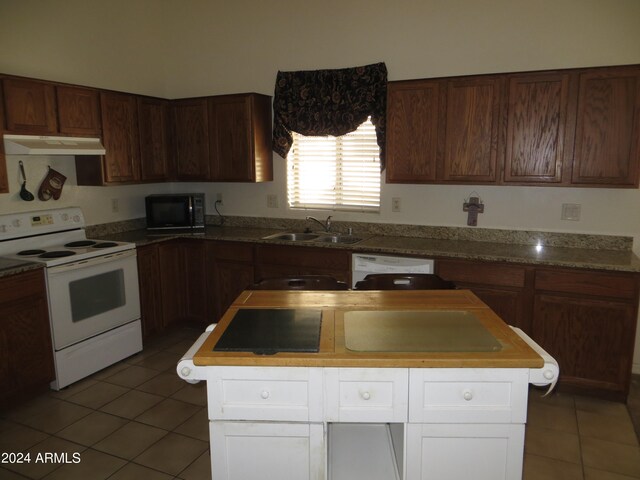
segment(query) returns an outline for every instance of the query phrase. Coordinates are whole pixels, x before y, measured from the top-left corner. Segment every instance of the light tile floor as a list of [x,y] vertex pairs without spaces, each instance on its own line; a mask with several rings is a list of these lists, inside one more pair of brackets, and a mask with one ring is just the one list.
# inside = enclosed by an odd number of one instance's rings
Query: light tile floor
[[[208,424],[206,414],[206,395],[204,382],[191,386],[177,377],[175,367],[179,359],[201,332],[185,328],[149,342],[141,353],[102,371],[59,392],[50,391],[25,404],[0,413],[0,452],[31,453],[30,464],[0,464],[0,480],[29,479],[97,480],[162,479],[198,480],[211,478],[209,459]],[[541,390],[531,389],[525,447],[524,480],[619,480],[640,479],[640,446],[625,405],[584,397],[559,394],[543,397]],[[55,453],[70,463],[35,462],[37,454]],[[80,463],[72,463],[79,455]]]

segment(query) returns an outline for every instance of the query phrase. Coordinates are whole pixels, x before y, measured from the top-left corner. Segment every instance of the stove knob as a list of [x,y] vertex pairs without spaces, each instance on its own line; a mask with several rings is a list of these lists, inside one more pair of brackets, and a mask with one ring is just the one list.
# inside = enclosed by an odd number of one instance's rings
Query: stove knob
[[79,215],[74,215],[72,219],[73,221],[73,222],[77,223],[80,222],[81,219]]
[[12,221],[12,225],[15,227],[20,227],[22,225],[22,221],[19,219],[15,219]]
[[65,222],[69,220],[69,215],[67,213],[63,213],[61,216],[61,219]]
[[7,231],[7,225],[0,225],[0,233],[6,233]]

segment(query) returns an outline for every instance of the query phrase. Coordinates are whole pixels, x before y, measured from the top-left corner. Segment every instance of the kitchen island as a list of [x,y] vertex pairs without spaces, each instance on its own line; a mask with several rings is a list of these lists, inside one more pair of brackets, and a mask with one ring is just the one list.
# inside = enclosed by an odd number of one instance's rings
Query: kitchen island
[[[470,291],[345,291],[339,292],[243,291],[213,331],[204,333],[178,365],[179,376],[189,381],[207,380],[213,478],[220,479],[282,478],[287,479],[461,479],[513,480],[521,478],[528,389],[529,383],[548,384],[557,380],[557,364],[528,338],[509,327]],[[241,335],[243,321],[262,331],[262,335]],[[274,315],[269,333],[269,313]]]

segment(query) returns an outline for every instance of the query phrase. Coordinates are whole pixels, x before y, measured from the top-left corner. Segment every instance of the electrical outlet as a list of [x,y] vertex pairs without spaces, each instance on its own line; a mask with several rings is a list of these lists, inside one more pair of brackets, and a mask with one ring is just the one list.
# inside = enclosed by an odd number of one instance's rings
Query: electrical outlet
[[115,198],[111,199],[111,209],[113,213],[115,213],[119,212],[119,199]]
[[278,198],[276,194],[270,194],[268,195],[267,196],[267,207],[270,208],[278,208]]
[[225,205],[224,204],[223,201],[223,197],[222,193],[217,193],[216,196],[216,203],[221,206]]
[[562,204],[561,220],[579,221],[581,214],[581,204]]
[[393,197],[392,200],[392,212],[400,212],[401,210],[401,198],[399,197]]

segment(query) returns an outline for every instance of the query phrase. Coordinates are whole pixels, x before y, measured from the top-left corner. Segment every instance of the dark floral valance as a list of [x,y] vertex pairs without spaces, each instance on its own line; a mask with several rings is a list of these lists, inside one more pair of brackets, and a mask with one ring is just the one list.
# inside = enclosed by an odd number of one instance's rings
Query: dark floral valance
[[387,72],[384,62],[370,65],[352,68],[308,71],[278,72],[275,89],[274,102],[273,150],[285,159],[292,145],[292,131],[307,136],[340,136],[356,130],[370,115],[373,124],[376,128],[377,142],[380,148],[380,160],[384,167],[385,124]]

